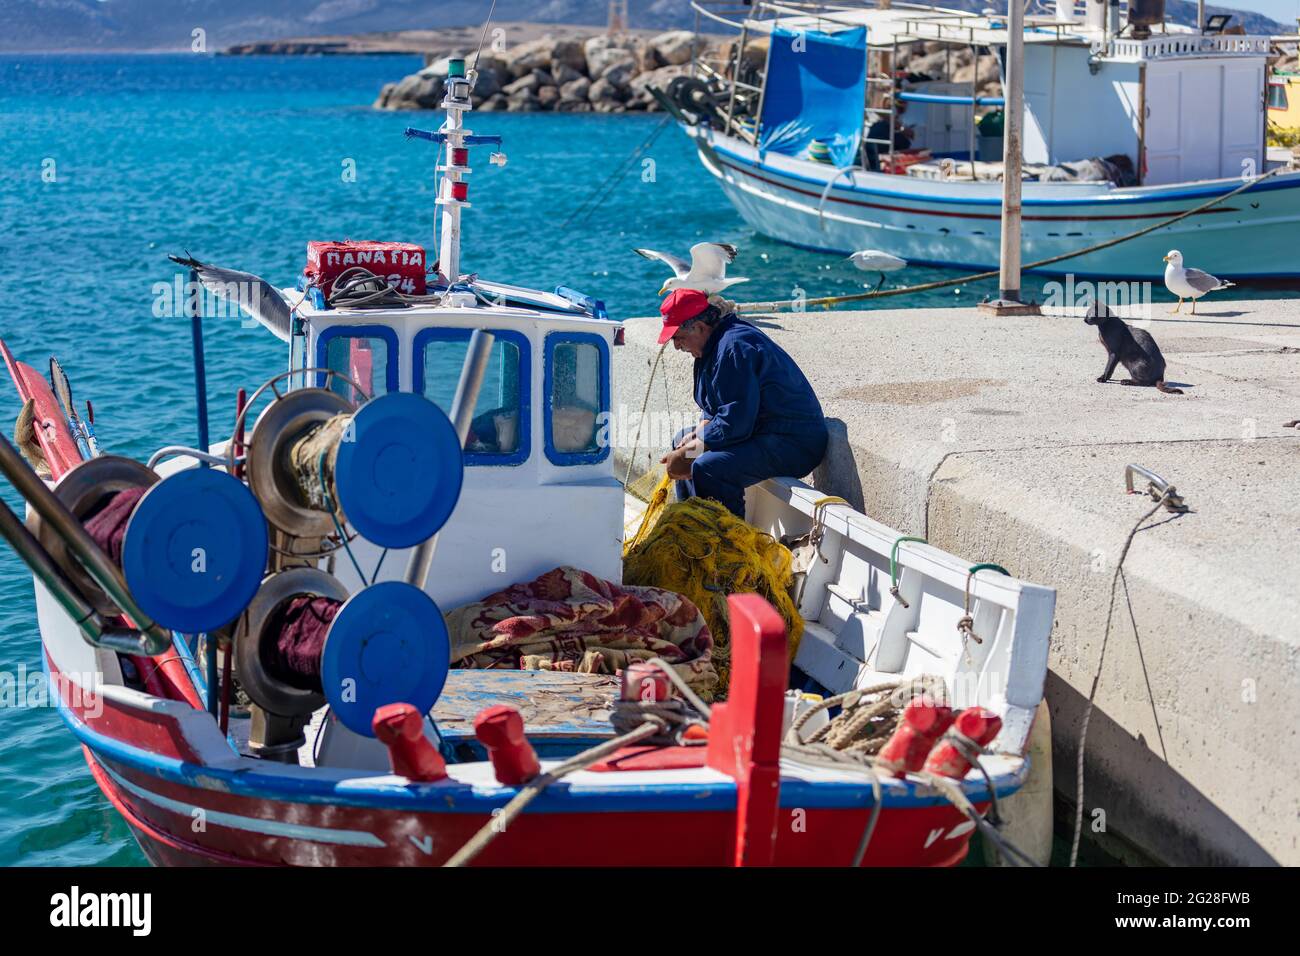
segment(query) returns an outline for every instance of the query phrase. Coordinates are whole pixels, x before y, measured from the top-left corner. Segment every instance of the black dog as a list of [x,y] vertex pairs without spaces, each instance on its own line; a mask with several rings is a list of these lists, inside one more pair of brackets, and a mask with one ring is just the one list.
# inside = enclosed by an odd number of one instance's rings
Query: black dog
[[1119,319],[1109,314],[1104,306],[1094,305],[1085,319],[1086,324],[1097,326],[1101,343],[1107,351],[1107,365],[1097,381],[1103,383],[1109,381],[1117,365],[1122,363],[1132,378],[1120,382],[1125,385],[1154,387],[1167,394],[1183,394],[1181,389],[1167,387],[1164,381],[1166,363],[1155,340],[1145,330],[1131,328]]

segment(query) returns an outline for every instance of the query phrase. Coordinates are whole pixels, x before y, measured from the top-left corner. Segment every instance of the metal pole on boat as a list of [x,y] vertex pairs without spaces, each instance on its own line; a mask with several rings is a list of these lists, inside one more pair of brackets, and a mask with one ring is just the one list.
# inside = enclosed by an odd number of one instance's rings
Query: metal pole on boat
[[4,502],[0,500],[0,535],[14,550],[64,611],[76,623],[84,638],[90,645],[129,654],[139,654],[141,650],[140,637],[134,632],[109,627],[21,520]]
[[140,633],[122,637],[122,645],[116,649],[130,648],[130,653],[152,656],[162,653],[173,645],[171,632],[152,621],[136,604],[119,570],[103,552],[76,518],[32,469],[8,439],[0,434],[0,471],[60,538],[90,576],[104,591],[110,600],[129,617]]
[[[190,318],[195,381],[198,446],[204,453],[210,450],[206,389],[206,370],[203,344],[201,290],[197,268],[191,267],[189,271],[187,311]],[[216,643],[212,635],[206,635],[206,654],[207,708],[215,719],[218,711],[218,673]],[[207,469],[210,464],[199,458],[199,467]]]
[[442,103],[446,118],[441,130],[444,136],[446,162],[441,168],[440,193],[435,203],[442,207],[442,216],[439,257],[439,270],[446,279],[450,289],[460,278],[460,255],[461,209],[466,204],[462,177],[468,170],[468,154],[465,148],[465,138],[468,132],[463,125],[463,111],[471,106],[468,98],[469,88],[465,71],[465,60],[456,58],[449,61],[446,92]]
[[995,314],[1038,314],[1037,307],[1021,303],[1022,145],[1023,113],[1024,10],[1023,0],[1008,0],[1007,44],[1005,69],[1003,187],[1001,218],[999,300],[980,307]]
[[[469,434],[479,394],[494,343],[494,335],[482,330],[475,330],[472,334],[449,416],[459,440],[459,446],[462,450]],[[407,583],[423,589],[433,560],[437,537],[436,533],[413,548],[409,559],[404,579]]]
[[[188,275],[187,311],[190,318],[195,377],[198,442],[199,449],[205,452],[210,451],[206,391],[206,375],[202,329],[201,287],[197,269],[191,268]],[[204,468],[210,467],[201,459],[199,465]]]

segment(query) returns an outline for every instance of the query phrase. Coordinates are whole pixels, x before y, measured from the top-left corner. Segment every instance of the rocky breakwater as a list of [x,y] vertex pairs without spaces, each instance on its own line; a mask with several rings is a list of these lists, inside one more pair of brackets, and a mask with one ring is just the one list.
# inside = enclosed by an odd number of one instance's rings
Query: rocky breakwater
[[[537,112],[541,111],[617,113],[660,109],[648,87],[664,88],[672,78],[687,73],[693,55],[705,53],[710,41],[689,31],[679,30],[648,37],[632,35],[598,35],[583,39],[559,39],[549,36],[526,42],[503,51],[485,51],[479,59],[472,100],[476,109],[491,111]],[[441,103],[449,57],[444,57],[395,83],[385,84],[374,104],[376,108],[396,110],[437,109]]]

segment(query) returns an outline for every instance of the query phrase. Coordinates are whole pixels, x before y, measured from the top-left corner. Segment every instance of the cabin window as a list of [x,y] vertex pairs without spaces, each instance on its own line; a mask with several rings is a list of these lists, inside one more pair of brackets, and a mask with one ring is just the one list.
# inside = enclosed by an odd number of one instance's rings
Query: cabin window
[[[526,461],[530,453],[531,404],[530,399],[530,352],[527,338],[519,332],[507,330],[490,330],[495,337],[488,365],[476,404],[465,456],[466,465],[514,465]],[[416,390],[435,403],[449,415],[472,333],[470,329],[425,329],[415,337],[415,366],[412,374]]]
[[588,464],[604,460],[609,454],[607,418],[609,410],[609,355],[607,343],[601,336],[588,333],[551,333],[546,339],[545,392],[545,443],[548,460],[557,465]]
[[[329,376],[322,372],[317,375],[317,386],[327,388],[354,402],[379,396],[398,389],[397,339],[394,330],[384,327],[368,326],[352,327],[334,326],[320,332],[317,345],[317,367],[332,369],[345,377]],[[363,397],[356,395],[356,389],[346,380],[350,380],[366,393]]]
[[1279,110],[1286,110],[1288,107],[1287,87],[1283,84],[1270,84],[1268,88],[1268,104],[1269,108]]

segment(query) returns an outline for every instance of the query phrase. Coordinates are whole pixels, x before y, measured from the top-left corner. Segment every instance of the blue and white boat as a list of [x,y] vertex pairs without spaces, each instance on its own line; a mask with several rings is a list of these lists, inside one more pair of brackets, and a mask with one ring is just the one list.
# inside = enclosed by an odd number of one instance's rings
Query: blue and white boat
[[[760,233],[799,247],[843,254],[874,247],[916,262],[978,270],[998,268],[1002,137],[978,137],[978,115],[1002,105],[1002,98],[979,95],[980,60],[1005,80],[1006,19],[909,4],[797,3],[757,0],[737,19],[736,7],[696,0],[701,25],[725,24],[739,31],[738,41],[722,48],[721,60],[698,57],[692,75],[670,86],[662,98],[696,144],[700,159],[747,222]],[[1300,226],[1300,170],[1266,159],[1264,94],[1270,45],[1281,38],[1195,31],[1163,22],[1163,2],[1108,7],[1091,0],[1077,14],[1072,0],[1062,0],[1054,17],[1025,18],[1022,254],[1026,266],[1140,231],[1260,180],[1242,193],[1140,237],[1034,271],[1111,279],[1159,279],[1170,247],[1235,279],[1288,279],[1300,275],[1292,244]],[[905,152],[893,134],[906,124],[912,136]],[[965,71],[944,70],[960,57]]]

